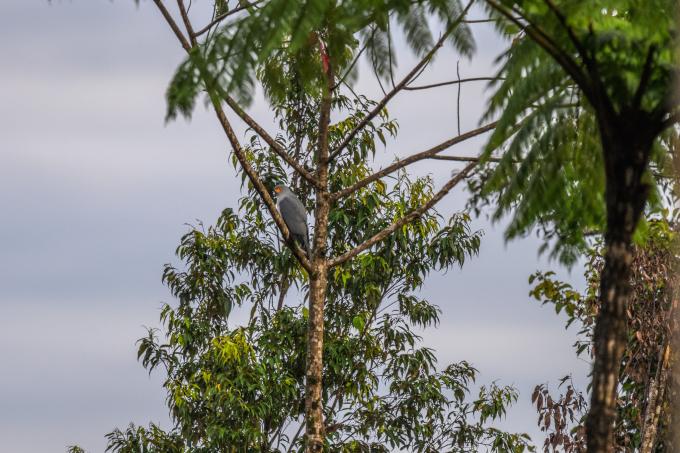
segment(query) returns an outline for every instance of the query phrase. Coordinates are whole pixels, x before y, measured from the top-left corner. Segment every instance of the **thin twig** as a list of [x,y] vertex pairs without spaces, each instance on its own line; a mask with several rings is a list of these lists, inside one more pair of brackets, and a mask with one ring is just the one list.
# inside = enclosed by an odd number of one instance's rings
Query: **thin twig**
[[506,80],[501,77],[475,77],[471,78],[460,79],[419,86],[408,86],[404,87],[404,90],[409,91],[413,91],[422,90],[445,86],[449,85],[460,84],[469,82],[484,81]]
[[457,132],[460,136],[460,101],[461,89],[459,65],[460,60],[458,60],[456,66],[456,71],[458,80],[457,89],[458,87],[457,94],[457,105],[456,103],[457,111]]
[[351,72],[354,67],[358,61],[360,57],[366,49],[368,44],[368,42],[367,41],[357,54],[348,68],[343,75],[333,87],[333,90],[337,89],[339,85],[343,84],[346,78]]
[[207,25],[193,34],[194,38],[200,36],[208,31],[213,27],[228,17],[241,11],[261,3],[262,0],[249,3],[235,8],[216,17]]
[[291,441],[289,446],[288,453],[290,453],[293,451],[293,447],[295,442],[299,437],[304,426],[305,426],[305,422],[301,422],[297,432],[296,433],[293,437]]
[[360,253],[381,241],[398,229],[410,222],[421,216],[439,202],[454,187],[461,181],[465,179],[472,170],[477,164],[477,162],[470,163],[448,181],[430,200],[419,207],[413,210],[400,219],[376,234],[351,250],[329,261],[329,268],[339,265],[356,256]]
[[459,24],[469,10],[473,2],[470,1],[460,16],[442,36],[433,47],[423,58],[391,91],[387,93],[381,101],[377,103],[375,107],[361,120],[357,126],[350,131],[336,148],[330,153],[330,159],[334,159],[351,141],[374,117],[378,115],[391,99],[409,83],[413,77],[423,66],[427,64],[437,51],[441,48],[448,37]]
[[154,0],[156,5],[174,33],[182,46],[187,52],[190,52],[191,46],[181,31],[179,27],[161,0]]
[[[465,156],[446,156],[436,155],[429,157],[429,159],[450,161],[461,162],[478,162],[483,159],[481,157]],[[502,159],[490,157],[483,160],[486,162],[500,162]]]
[[266,142],[274,151],[279,156],[306,180],[316,188],[319,189],[320,185],[317,179],[288,153],[282,145],[278,142],[258,123],[240,107],[234,99],[225,93],[223,93],[224,100],[234,112],[238,116]]
[[471,138],[482,134],[495,128],[497,122],[493,122],[484,126],[457,136],[443,142],[427,150],[414,154],[391,165],[365,178],[346,188],[331,194],[331,200],[336,201],[391,173],[415,162],[429,158],[455,145]]
[[[209,96],[216,114],[239,162],[251,183],[260,196],[282,234],[287,244],[302,266],[309,272],[311,272],[311,263],[302,248],[294,241],[273,200],[266,187],[248,161],[246,156],[234,131],[218,99],[213,96]],[[162,0],[154,0],[155,3],[170,27],[175,33],[183,48],[189,53],[194,49],[186,40],[177,23],[169,13]],[[201,76],[206,84],[208,83],[208,76],[202,71]]]

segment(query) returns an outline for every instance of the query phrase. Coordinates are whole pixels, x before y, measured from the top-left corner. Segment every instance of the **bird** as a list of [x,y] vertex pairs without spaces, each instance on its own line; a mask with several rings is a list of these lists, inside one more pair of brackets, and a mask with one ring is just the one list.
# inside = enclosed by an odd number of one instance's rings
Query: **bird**
[[307,257],[311,257],[306,209],[300,200],[287,186],[279,184],[274,187],[274,191],[277,201],[277,207],[293,239],[299,243],[307,253]]

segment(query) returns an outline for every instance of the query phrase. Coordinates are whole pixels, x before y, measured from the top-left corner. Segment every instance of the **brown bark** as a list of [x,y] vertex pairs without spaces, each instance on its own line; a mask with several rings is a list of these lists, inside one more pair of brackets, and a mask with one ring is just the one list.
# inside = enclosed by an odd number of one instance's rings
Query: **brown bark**
[[632,252],[630,241],[617,241],[606,245],[605,264],[600,283],[600,310],[597,317],[594,334],[594,343],[595,357],[590,411],[586,423],[588,451],[602,453],[613,452],[614,440],[614,425],[616,418],[616,390],[618,385],[620,364],[626,343],[627,326],[625,312],[630,294],[629,276],[632,259]]
[[322,451],[325,437],[322,391],[323,351],[324,320],[324,308],[327,285],[327,270],[321,261],[315,259],[314,263],[315,273],[310,282],[307,355],[305,408],[306,418],[306,452],[311,453],[317,453]]
[[[318,168],[316,178],[321,187],[316,193],[315,220],[315,228],[312,255],[312,267],[310,278],[308,332],[306,374],[305,414],[306,436],[306,453],[316,453],[323,451],[325,436],[325,426],[323,414],[323,347],[324,325],[324,307],[326,298],[328,265],[326,255],[329,216],[331,201],[328,189],[329,169],[329,139],[328,134],[332,96],[333,76],[332,67],[329,63],[327,74],[327,87],[323,96],[320,108],[319,131],[316,160]],[[325,50],[320,41],[320,49],[323,54]]]
[[268,144],[274,152],[278,155],[306,180],[316,188],[320,188],[320,185],[313,175],[291,156],[287,152],[283,146],[279,143],[269,134],[249,115],[241,108],[235,100],[225,93],[223,93],[224,100],[236,114]]
[[644,127],[645,123],[632,115],[628,120],[622,118],[615,122],[600,116],[600,130],[604,153],[606,178],[607,230],[605,236],[605,261],[600,284],[600,308],[596,320],[594,332],[594,361],[590,410],[585,423],[588,453],[609,453],[614,451],[614,431],[616,420],[616,402],[621,360],[627,343],[627,329],[626,310],[631,291],[630,282],[630,269],[633,258],[632,237],[643,212],[649,189],[642,181],[643,174],[648,165],[649,156],[653,135]]
[[661,413],[665,402],[664,398],[669,374],[669,364],[670,346],[666,343],[660,351],[657,369],[654,379],[650,382],[646,398],[647,404],[645,412],[641,435],[642,439],[640,449],[640,453],[652,453],[657,441],[658,426]]

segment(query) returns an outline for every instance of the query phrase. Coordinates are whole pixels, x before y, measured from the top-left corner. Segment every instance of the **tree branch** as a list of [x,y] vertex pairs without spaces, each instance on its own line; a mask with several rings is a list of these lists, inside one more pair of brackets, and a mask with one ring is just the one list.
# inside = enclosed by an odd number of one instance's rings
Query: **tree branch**
[[356,127],[352,129],[337,147],[330,153],[330,159],[334,159],[351,141],[374,117],[378,115],[391,99],[409,83],[414,76],[423,66],[427,64],[434,55],[443,45],[445,41],[455,28],[458,26],[469,10],[473,3],[471,0],[458,18],[451,26],[440,38],[433,47],[409,73],[390,91],[382,99],[359,123]]
[[477,162],[470,163],[448,181],[430,200],[387,227],[351,250],[329,261],[329,268],[339,265],[356,256],[387,237],[402,226],[414,220],[422,215],[440,201],[454,187],[467,176],[477,164]]
[[[249,163],[234,131],[217,97],[208,94],[219,121],[222,126],[236,156],[241,166],[248,177],[251,183],[262,199],[276,224],[282,234],[284,239],[294,255],[303,267],[309,272],[311,272],[311,264],[302,248],[294,241],[273,200],[266,187]],[[154,0],[169,26],[175,33],[182,46],[188,53],[192,51],[192,46],[189,45],[176,22],[169,13],[162,0]],[[201,70],[201,75],[207,87],[208,81],[208,76]],[[177,1],[182,5],[182,0]],[[187,13],[182,13],[183,17]]]
[[273,137],[266,132],[266,130],[242,109],[235,100],[225,93],[223,93],[224,100],[234,112],[238,116],[266,142],[274,151],[281,158],[311,184],[317,189],[322,189],[319,181],[307,170],[291,156],[287,152]]
[[569,25],[565,16],[553,2],[552,0],[543,0],[549,8],[555,15],[560,23],[567,33],[574,46],[585,63],[589,66],[595,63],[592,59],[583,45],[579,39],[578,39],[573,30]]
[[258,0],[260,1],[256,1],[244,4],[220,15],[216,17],[207,25],[201,29],[192,34],[194,38],[198,37],[207,32],[214,26],[218,24],[225,19],[230,16],[251,7],[261,3],[262,0]]
[[349,75],[361,56],[368,46],[368,42],[367,41],[357,54],[351,63],[348,67],[343,76],[341,76],[339,80],[333,85],[333,90],[337,89],[345,80],[348,75]]
[[651,72],[653,61],[653,57],[656,50],[656,46],[652,44],[648,49],[645,62],[641,73],[640,80],[638,86],[634,95],[633,104],[633,108],[636,109],[640,107],[643,95],[651,76]]
[[[467,156],[445,156],[436,155],[429,157],[429,159],[450,161],[461,162],[478,162],[483,159],[479,157]],[[491,157],[484,160],[486,162],[499,162],[502,160],[499,158],[495,158]]]
[[489,5],[521,29],[537,44],[552,56],[553,58],[578,85],[593,105],[597,103],[595,92],[588,79],[576,62],[565,52],[559,48],[549,36],[525,17],[522,17],[529,25],[523,23],[508,10],[495,0],[485,0]]
[[154,0],[154,2],[167,22],[179,41],[183,48],[188,52],[191,50],[191,46],[181,31],[179,27],[161,0]]
[[178,7],[183,21],[187,31],[192,47],[196,45],[196,39],[193,32],[193,28],[189,19],[187,10],[184,4],[183,0],[177,0]]
[[346,188],[331,194],[331,200],[336,201],[391,173],[413,163],[421,160],[430,158],[454,145],[491,130],[496,126],[497,122],[493,122],[484,126],[457,136],[439,144],[427,150],[414,154],[387,167],[361,180]]
[[[281,145],[274,139],[251,117],[240,107],[236,101],[227,94],[223,93],[224,99],[234,112],[251,128],[264,139],[267,144],[287,163],[316,188],[320,188],[320,185],[310,172],[309,172],[291,157]],[[177,0],[180,12],[190,38],[192,47],[197,45],[196,37],[189,19],[183,0]]]
[[487,81],[504,80],[504,78],[494,77],[476,77],[472,78],[468,78],[460,79],[449,81],[436,83],[427,85],[417,86],[407,86],[403,88],[406,91],[412,91],[429,89],[444,86],[464,83],[468,82],[483,81]]
[[479,19],[463,20],[462,23],[472,24],[483,23],[497,22],[500,20],[497,18],[488,18],[486,19]]
[[248,161],[246,156],[242,149],[234,131],[219,101],[215,98],[211,96],[212,104],[216,114],[229,140],[233,150],[241,166],[248,177],[251,183],[264,202],[269,212],[282,234],[285,241],[302,266],[309,272],[311,272],[311,263],[308,258],[305,251],[293,239],[268,190]]

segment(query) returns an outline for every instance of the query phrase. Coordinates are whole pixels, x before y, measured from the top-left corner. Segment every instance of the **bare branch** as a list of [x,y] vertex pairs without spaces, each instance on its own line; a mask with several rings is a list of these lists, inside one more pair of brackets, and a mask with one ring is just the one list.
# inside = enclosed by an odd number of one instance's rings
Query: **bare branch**
[[357,54],[342,77],[337,81],[333,87],[333,90],[337,89],[341,84],[343,84],[346,78],[351,72],[358,61],[360,57],[366,49],[368,45],[367,41]]
[[[470,24],[487,23],[497,22],[502,19],[494,18],[488,18],[486,19],[477,19],[463,20],[462,23]],[[521,19],[521,17],[517,17],[517,19]]]
[[[450,161],[461,162],[478,162],[482,160],[482,157],[466,156],[444,156],[436,155],[429,157],[429,159]],[[500,162],[502,159],[490,157],[483,160],[486,162]]]
[[253,168],[250,164],[222,107],[218,99],[211,97],[213,107],[218,118],[229,140],[235,155],[251,183],[265,204],[277,226],[281,232],[286,243],[303,267],[309,272],[311,272],[311,263],[303,250],[292,237],[271,196],[268,190]]
[[[222,93],[223,97],[231,108],[245,123],[264,139],[267,144],[287,163],[316,188],[320,188],[318,181],[314,178],[312,174],[308,171],[289,155],[285,149],[274,139],[251,117],[240,107],[236,101],[225,93]],[[197,43],[195,36],[197,36],[193,31],[183,0],[177,0],[179,9],[183,20],[191,40],[191,45],[196,47]]]
[[193,28],[189,19],[187,10],[184,4],[183,0],[177,0],[178,7],[183,21],[187,31],[188,36],[189,36],[192,47],[196,45],[196,39],[193,32]]
[[305,427],[305,421],[301,422],[297,431],[290,442],[289,448],[287,452],[287,453],[291,453],[293,450],[295,443],[300,436],[303,428]]
[[154,0],[156,5],[174,33],[180,42],[183,48],[188,52],[191,50],[191,46],[181,31],[178,25],[161,0]]
[[456,109],[457,115],[457,132],[460,136],[460,101],[461,89],[459,65],[459,61],[458,59],[456,66],[456,70],[458,83]]
[[[311,272],[311,264],[305,252],[293,239],[274,202],[266,187],[248,161],[235,133],[220,103],[219,99],[215,96],[209,96],[214,109],[219,121],[222,126],[236,156],[240,164],[251,183],[260,196],[277,226],[281,232],[286,243],[300,263],[308,272]],[[182,46],[188,53],[192,51],[192,46],[187,42],[178,25],[169,13],[162,0],[153,0],[171,28],[175,33]],[[208,81],[208,76],[201,70],[201,75],[207,87]],[[181,6],[180,10],[184,9],[182,0],[177,0]],[[181,15],[185,16],[187,12],[183,11]]]
[[218,24],[225,19],[232,15],[251,7],[261,3],[262,0],[259,0],[241,5],[214,18],[211,22],[201,29],[192,34],[194,38],[198,37],[207,32],[213,27]]
[[468,175],[477,164],[477,162],[470,163],[448,181],[430,200],[387,227],[351,250],[329,261],[329,268],[339,265],[356,256],[387,237],[402,226],[414,220],[422,215],[440,201],[448,194],[451,189],[468,176]]
[[438,50],[442,47],[447,38],[460,23],[469,10],[473,2],[470,2],[463,11],[460,16],[440,38],[433,47],[409,73],[390,91],[386,94],[380,102],[353,128],[336,148],[330,153],[330,159],[334,159],[351,141],[374,117],[378,115],[391,99],[407,85],[423,66],[427,64]]
[[429,89],[444,86],[479,81],[487,81],[504,80],[504,78],[494,77],[476,77],[472,78],[459,79],[450,81],[436,83],[427,85],[417,86],[407,86],[402,89],[408,91],[412,91]]
[[225,93],[223,93],[224,100],[234,112],[270,146],[278,156],[279,156],[305,179],[317,189],[321,188],[319,181],[287,152],[284,147],[265,131],[266,130],[242,109],[235,100]]
[[496,22],[499,20],[497,19],[490,18],[488,19],[481,19],[465,20],[462,22],[467,24],[486,23]]
[[430,158],[454,145],[491,130],[496,126],[497,122],[493,122],[484,126],[457,136],[439,144],[427,150],[414,154],[387,167],[365,178],[346,188],[331,194],[331,200],[336,201],[397,170],[418,161]]

